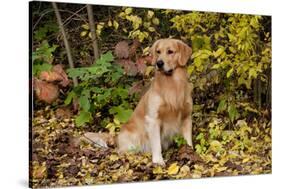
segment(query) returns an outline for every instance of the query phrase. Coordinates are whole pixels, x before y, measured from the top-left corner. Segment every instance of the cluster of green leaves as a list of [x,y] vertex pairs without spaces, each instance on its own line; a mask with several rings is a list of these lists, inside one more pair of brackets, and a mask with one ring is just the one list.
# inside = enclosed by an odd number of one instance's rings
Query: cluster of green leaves
[[35,40],[40,41],[46,40],[48,35],[58,32],[58,27],[57,23],[52,20],[49,21],[42,26],[38,28],[38,29],[34,31],[34,36],[33,36]]
[[52,66],[52,63],[54,59],[53,53],[54,53],[58,46],[56,45],[52,45],[51,47],[46,39],[39,44],[41,45],[33,52],[32,53],[32,61],[33,65],[32,74],[35,76],[42,72],[43,71],[47,71],[51,70]]
[[75,87],[69,92],[67,97],[65,100],[65,104],[69,104],[75,99],[77,99],[79,103],[80,109],[79,115],[76,118],[76,125],[81,126],[92,121],[94,115],[98,117],[101,116],[106,120],[104,126],[108,123],[110,115],[113,115],[115,119],[122,123],[126,122],[130,116],[132,112],[129,102],[129,97],[126,82],[122,82],[124,78],[124,71],[119,65],[112,63],[113,59],[113,54],[109,51],[101,56],[96,62],[89,67],[85,67],[69,69],[67,71],[69,77],[76,77],[80,80],[79,85]]

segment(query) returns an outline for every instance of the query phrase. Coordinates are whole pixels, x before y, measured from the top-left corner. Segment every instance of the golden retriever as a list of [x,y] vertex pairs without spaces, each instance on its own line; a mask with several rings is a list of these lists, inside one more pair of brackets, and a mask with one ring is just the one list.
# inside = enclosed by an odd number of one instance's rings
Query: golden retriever
[[191,55],[192,51],[190,47],[181,41],[176,39],[160,39],[155,42],[151,48],[151,53],[153,57],[152,64],[156,66],[155,77],[152,82],[151,86],[141,99],[128,122],[121,127],[121,130],[117,138],[117,143],[119,151],[127,151],[134,150],[151,152],[153,163],[164,165],[165,163],[162,156],[162,151],[168,148],[172,141],[172,137],[176,134],[181,134],[192,148],[192,122],[191,117],[193,101],[191,96],[192,90],[192,84],[187,81],[188,77],[187,76],[186,64]]

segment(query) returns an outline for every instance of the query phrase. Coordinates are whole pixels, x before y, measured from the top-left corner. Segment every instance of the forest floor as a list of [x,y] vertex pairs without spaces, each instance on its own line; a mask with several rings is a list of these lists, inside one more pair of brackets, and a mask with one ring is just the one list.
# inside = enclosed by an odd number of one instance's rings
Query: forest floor
[[[239,131],[247,134],[248,141],[240,137],[233,137],[232,141],[222,142],[214,140],[205,148],[209,149],[202,153],[196,153],[189,147],[185,145],[178,147],[176,145],[163,153],[164,160],[167,164],[163,167],[152,164],[150,154],[132,153],[118,154],[115,147],[101,148],[85,143],[74,145],[73,139],[80,136],[87,131],[87,128],[75,126],[74,119],[58,118],[54,110],[48,106],[44,109],[34,111],[32,130],[32,160],[30,169],[32,178],[30,182],[33,187],[47,187],[78,185],[106,184],[110,183],[157,180],[176,179],[198,178],[220,176],[226,176],[252,174],[266,174],[271,173],[271,121],[260,122],[258,129],[251,125],[251,131],[247,130],[248,127],[241,127]],[[196,126],[200,126],[195,114],[194,133],[204,132],[204,128],[196,129]],[[198,134],[194,134],[194,144],[200,144],[204,149],[204,141],[199,142]],[[243,143],[238,143],[243,139]],[[242,148],[241,145],[247,146]]]

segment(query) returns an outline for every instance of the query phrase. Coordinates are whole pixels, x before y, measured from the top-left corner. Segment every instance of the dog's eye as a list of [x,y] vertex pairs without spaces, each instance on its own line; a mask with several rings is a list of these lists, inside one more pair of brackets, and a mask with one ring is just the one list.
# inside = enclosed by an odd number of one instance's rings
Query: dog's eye
[[169,51],[166,53],[171,54],[173,54],[175,52],[171,50],[167,50]]
[[162,52],[159,50],[156,51],[158,55],[159,54]]

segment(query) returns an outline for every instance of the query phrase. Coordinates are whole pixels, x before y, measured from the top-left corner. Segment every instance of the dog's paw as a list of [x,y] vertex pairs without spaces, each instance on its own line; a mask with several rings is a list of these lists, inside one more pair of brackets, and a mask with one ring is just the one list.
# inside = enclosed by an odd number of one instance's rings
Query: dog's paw
[[153,157],[152,162],[155,164],[162,165],[160,166],[165,166],[165,163],[162,156],[158,157]]

